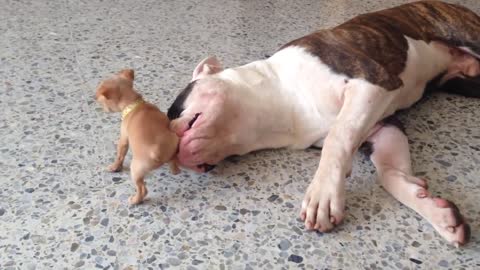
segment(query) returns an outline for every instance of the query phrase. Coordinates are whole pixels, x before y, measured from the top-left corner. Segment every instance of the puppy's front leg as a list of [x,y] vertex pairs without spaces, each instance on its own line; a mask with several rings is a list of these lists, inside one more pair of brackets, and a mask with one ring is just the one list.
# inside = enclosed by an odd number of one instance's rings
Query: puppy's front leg
[[321,159],[318,168],[302,202],[301,217],[305,222],[305,228],[319,230],[325,233],[341,222],[344,216],[345,198],[345,178],[351,169],[353,155],[375,125],[385,114],[389,114],[388,109],[396,93],[389,92],[379,87],[362,80],[350,80],[344,91],[344,101],[339,114],[324,142]]
[[119,172],[122,170],[123,166],[124,159],[128,151],[128,138],[127,133],[122,123],[120,138],[117,145],[117,151],[116,158],[114,162],[114,163],[109,166],[108,167],[108,171],[113,172]]
[[175,158],[173,159],[169,162],[169,164],[170,172],[174,175],[176,175],[180,173],[180,170],[178,166],[177,159]]

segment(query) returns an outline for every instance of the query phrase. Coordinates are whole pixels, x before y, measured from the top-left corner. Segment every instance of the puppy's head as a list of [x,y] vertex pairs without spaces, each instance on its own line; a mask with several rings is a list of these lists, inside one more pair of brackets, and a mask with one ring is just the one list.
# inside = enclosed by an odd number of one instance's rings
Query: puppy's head
[[125,99],[133,94],[137,95],[133,89],[134,71],[131,69],[124,69],[119,72],[111,77],[101,82],[97,88],[95,97],[98,102],[103,106],[104,111],[109,112],[120,112],[125,104]]

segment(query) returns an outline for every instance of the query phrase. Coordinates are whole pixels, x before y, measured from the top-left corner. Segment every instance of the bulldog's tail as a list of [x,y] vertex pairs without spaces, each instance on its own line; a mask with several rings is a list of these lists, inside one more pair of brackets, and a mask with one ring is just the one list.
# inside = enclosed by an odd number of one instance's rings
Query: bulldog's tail
[[[461,63],[465,72],[458,72],[463,75],[460,77],[452,77],[445,81],[444,73],[432,81],[427,87],[427,91],[432,90],[441,90],[470,97],[475,97],[480,98],[480,74],[479,70],[480,62],[480,17],[476,13],[469,9],[459,5],[451,4],[440,1],[419,1],[414,3],[404,5],[397,8],[381,11],[378,14],[394,21],[396,25],[400,25],[404,34],[417,40],[424,40],[425,42],[438,41],[443,43],[455,49],[459,52],[471,55],[470,59],[464,57],[467,61]],[[478,63],[472,63],[475,59]]]
[[[461,57],[466,60],[460,64],[463,68],[460,76],[452,77],[445,81],[444,73],[432,81],[427,87],[427,91],[432,90],[438,90],[470,97],[480,98],[480,17],[474,12],[462,6],[446,3],[439,1],[420,1],[413,4],[404,6],[405,9],[415,10],[423,16],[414,17],[418,19],[415,25],[423,25],[426,27],[418,27],[416,33],[420,39],[427,41],[439,41],[465,54],[470,55],[470,58],[466,57]],[[449,73],[445,76],[449,77]]]
[[425,90],[425,95],[433,92],[442,91],[467,97],[480,98],[480,74],[474,77],[468,76],[457,77],[450,79],[446,82],[442,82],[444,77],[446,73],[442,73],[432,80],[427,84]]

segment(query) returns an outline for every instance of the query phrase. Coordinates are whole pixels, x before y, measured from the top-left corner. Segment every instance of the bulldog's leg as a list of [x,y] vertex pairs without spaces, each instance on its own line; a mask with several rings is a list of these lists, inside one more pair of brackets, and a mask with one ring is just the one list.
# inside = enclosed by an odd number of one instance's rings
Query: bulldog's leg
[[457,246],[467,243],[470,234],[470,229],[461,215],[457,207],[451,202],[447,200],[430,196],[427,190],[427,184],[425,180],[412,176],[410,156],[407,138],[401,130],[394,126],[384,126],[367,140],[372,143],[372,151],[371,159],[377,169],[379,182],[394,197],[402,203],[415,211],[425,218],[437,231],[437,232],[449,242]]
[[330,230],[342,221],[344,214],[345,199],[344,182],[346,175],[351,169],[352,157],[360,145],[368,136],[375,124],[386,114],[390,114],[389,107],[393,99],[398,92],[385,90],[361,80],[351,80],[347,84],[343,97],[344,101],[339,114],[324,142],[321,159],[314,178],[308,188],[302,204],[300,216],[305,222],[306,229],[315,229],[324,232]]

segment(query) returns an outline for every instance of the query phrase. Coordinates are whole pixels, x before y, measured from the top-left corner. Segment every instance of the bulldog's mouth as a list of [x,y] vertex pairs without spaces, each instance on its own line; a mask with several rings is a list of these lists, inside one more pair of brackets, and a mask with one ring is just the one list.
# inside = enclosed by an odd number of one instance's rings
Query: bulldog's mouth
[[[208,172],[212,170],[217,166],[215,165],[211,165],[206,163],[195,166],[203,172]],[[188,122],[188,129],[186,130],[190,130],[193,126],[194,124],[198,119],[201,114],[202,113],[196,113],[194,117]]]

